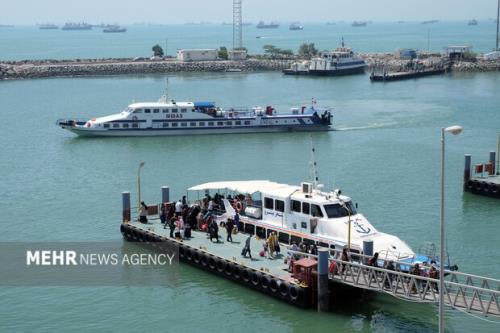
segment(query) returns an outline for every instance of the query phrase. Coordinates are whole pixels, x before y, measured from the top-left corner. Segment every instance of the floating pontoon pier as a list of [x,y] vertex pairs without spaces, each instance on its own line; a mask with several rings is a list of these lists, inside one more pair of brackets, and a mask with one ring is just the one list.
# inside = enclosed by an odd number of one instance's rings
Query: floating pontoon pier
[[500,174],[498,157],[500,146],[500,135],[499,137],[499,147],[497,148],[497,152],[490,150],[488,162],[482,162],[472,165],[472,160],[471,155],[465,155],[464,180],[463,190],[466,192],[492,197],[500,199]]
[[[120,230],[125,240],[148,243],[162,251],[162,244],[178,245],[180,261],[194,266],[302,308],[315,307],[320,311],[327,311],[333,303],[359,298],[361,294],[373,292],[384,293],[406,301],[437,304],[439,300],[437,288],[438,280],[431,278],[407,273],[410,263],[394,261],[395,269],[386,269],[386,264],[383,259],[379,259],[376,266],[367,265],[368,260],[373,254],[369,242],[365,244],[363,253],[350,253],[350,261],[342,261],[335,250],[319,247],[318,255],[313,255],[291,251],[286,247],[290,244],[281,243],[283,255],[292,254],[303,258],[295,261],[290,273],[281,256],[270,258],[260,257],[259,253],[262,248],[262,241],[258,238],[256,229],[239,222],[243,232],[233,235],[233,242],[211,242],[204,231],[192,231],[192,238],[182,240],[169,237],[169,233],[160,222],[158,215],[160,205],[150,205],[148,224],[131,220],[130,192],[122,192],[123,209],[122,222]],[[500,318],[500,280],[446,270],[444,301],[447,306],[471,313]],[[253,259],[242,257],[241,251],[248,236],[251,236],[251,248]],[[169,188],[164,186],[162,190],[162,203],[169,203]],[[265,229],[263,234],[267,235],[271,230]]]

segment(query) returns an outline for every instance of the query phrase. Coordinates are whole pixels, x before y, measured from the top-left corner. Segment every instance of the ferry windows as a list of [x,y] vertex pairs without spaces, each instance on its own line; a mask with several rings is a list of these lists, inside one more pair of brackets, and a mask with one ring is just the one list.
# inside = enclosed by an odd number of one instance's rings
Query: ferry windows
[[187,109],[185,108],[181,108],[181,113],[186,113],[187,111]]
[[264,204],[266,209],[273,209],[274,211],[274,200],[270,198],[264,198]]
[[345,206],[341,206],[340,204],[330,204],[324,205],[325,210],[328,217],[329,218],[335,218],[344,217],[349,215],[350,212],[352,216],[353,215],[356,214],[355,208],[354,207],[351,201],[347,202]]
[[120,124],[119,126],[119,123],[113,123],[113,128],[119,128]]
[[181,122],[181,127],[187,127],[187,123],[183,122],[182,124]]
[[228,121],[227,120],[226,125],[231,126],[232,126],[232,121]]
[[162,113],[168,113],[168,109],[162,109]]
[[168,125],[168,122],[163,122],[163,127],[165,127],[163,128],[168,127],[169,123]]
[[144,112],[147,113],[151,113],[151,109],[144,109]]
[[280,212],[284,212],[285,208],[285,206],[284,201],[280,200],[275,200],[275,210]]
[[192,127],[196,127],[196,122],[191,122],[190,125]]
[[307,229],[307,222],[301,222],[301,228],[303,229]]
[[171,112],[174,113],[178,113],[178,109],[174,108],[176,109],[171,109]]
[[302,205],[302,213],[305,214],[309,215],[310,213],[310,204],[305,202],[303,202]]
[[250,125],[250,121],[244,121],[244,125]]
[[290,235],[286,233],[280,232],[278,235],[278,239],[280,243],[290,244],[289,243],[290,239]]
[[205,122],[199,122],[199,126],[205,126]]
[[241,125],[241,121],[237,121],[236,120],[235,125]]
[[320,206],[313,204],[311,206],[311,215],[314,217],[323,217],[323,214],[321,210]]
[[109,128],[109,124],[103,124],[104,129],[105,128]]
[[217,121],[217,126],[223,126],[223,122],[219,121],[218,123]]
[[129,124],[127,123],[125,123],[121,126],[124,128],[129,128]]
[[178,127],[178,123],[175,123],[175,122],[170,125],[173,127]]
[[137,109],[132,113],[137,114],[142,113],[142,109]]
[[160,110],[158,109],[153,109],[153,113],[159,113]]
[[208,126],[214,126],[214,122],[208,122]]
[[299,201],[293,200],[291,201],[292,211],[294,212],[301,213],[301,202]]
[[132,128],[138,128],[139,126],[139,124],[137,123],[132,123]]

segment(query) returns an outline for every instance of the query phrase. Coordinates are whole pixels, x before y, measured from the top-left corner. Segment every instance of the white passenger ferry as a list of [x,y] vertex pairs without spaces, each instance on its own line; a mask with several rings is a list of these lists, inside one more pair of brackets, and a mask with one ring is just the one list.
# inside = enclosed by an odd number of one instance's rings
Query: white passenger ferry
[[341,46],[333,51],[329,51],[321,52],[318,57],[313,58],[306,63],[302,62],[298,63],[293,63],[290,68],[283,71],[284,74],[293,75],[304,75],[302,74],[325,76],[335,76],[364,73],[366,65],[365,61],[354,54],[352,50],[344,45],[344,41],[342,40]]
[[279,113],[271,106],[263,107],[254,107],[248,110],[230,108],[225,110],[210,102],[177,102],[173,100],[168,100],[164,97],[157,102],[147,103],[133,103],[120,113],[88,120],[68,119],[61,119],[57,121],[57,125],[80,136],[149,136],[172,135],[213,134],[298,131],[325,131],[330,129],[332,116],[330,109],[317,107],[314,99],[311,105],[298,108],[291,108],[290,113]]
[[211,182],[194,186],[188,189],[188,198],[200,198],[205,194],[211,194],[218,193],[225,196],[221,210],[216,212],[217,220],[223,221],[234,216],[237,209],[240,213],[240,228],[246,232],[265,237],[274,231],[281,242],[289,244],[293,242],[298,244],[302,241],[340,251],[348,244],[350,235],[350,244],[351,252],[358,253],[363,252],[363,241],[373,241],[373,253],[378,252],[380,259],[403,261],[415,259],[415,254],[407,244],[396,236],[378,231],[357,209],[351,198],[341,194],[340,190],[325,193],[311,183],[303,182],[300,187],[263,180],[252,181],[233,181]]

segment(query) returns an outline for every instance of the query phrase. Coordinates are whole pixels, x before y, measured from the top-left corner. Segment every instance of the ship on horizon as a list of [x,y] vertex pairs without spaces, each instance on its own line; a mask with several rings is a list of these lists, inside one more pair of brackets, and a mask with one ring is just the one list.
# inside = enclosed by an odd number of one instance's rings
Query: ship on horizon
[[103,32],[104,33],[123,33],[127,31],[127,29],[118,25],[108,25],[104,27]]
[[41,24],[39,25],[39,29],[44,30],[52,30],[59,29],[59,27],[57,25],[49,23],[45,23],[47,24]]
[[76,23],[74,22],[68,22],[60,29],[68,31],[81,30],[91,30],[93,26],[85,22]]
[[267,24],[263,21],[259,21],[259,23],[255,26],[259,29],[276,29],[280,27],[279,23],[273,22],[269,22],[271,23]]

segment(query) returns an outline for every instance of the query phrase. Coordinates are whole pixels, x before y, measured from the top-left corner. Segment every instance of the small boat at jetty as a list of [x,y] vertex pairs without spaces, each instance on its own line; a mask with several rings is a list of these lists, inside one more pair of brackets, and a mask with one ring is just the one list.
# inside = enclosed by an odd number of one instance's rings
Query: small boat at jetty
[[309,61],[296,62],[292,64],[290,68],[283,70],[283,73],[287,75],[307,75],[330,76],[334,76],[354,74],[360,74],[364,73],[366,65],[365,61],[354,54],[352,50],[344,45],[344,42],[342,38],[341,46],[333,51],[329,51],[321,52],[318,57],[313,58]]
[[272,22],[268,24],[264,23],[264,21],[261,21],[255,26],[259,29],[276,29],[280,27],[279,23]]
[[271,106],[263,107],[254,107],[250,109],[240,109],[230,108],[226,110],[216,106],[213,102],[177,102],[164,96],[157,102],[133,103],[120,113],[91,119],[61,119],[57,121],[57,125],[80,136],[160,136],[206,134],[224,134],[301,131],[326,131],[330,129],[332,116],[330,108],[319,108],[313,100],[310,106],[304,106],[291,109],[289,113],[279,113]]
[[426,76],[439,75],[446,73],[446,68],[442,65],[435,65],[431,67],[426,67],[422,64],[418,62],[409,62],[406,68],[396,72],[388,72],[384,71],[380,73],[371,72],[370,79],[373,82],[378,82],[393,81],[409,79],[424,77]]
[[68,22],[60,29],[63,30],[67,31],[80,30],[91,30],[93,26],[84,22],[79,23],[69,22]]
[[108,25],[103,29],[103,33],[123,33],[127,31],[127,29],[118,25]]

